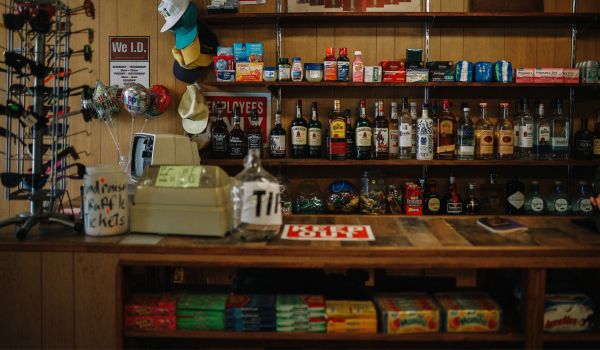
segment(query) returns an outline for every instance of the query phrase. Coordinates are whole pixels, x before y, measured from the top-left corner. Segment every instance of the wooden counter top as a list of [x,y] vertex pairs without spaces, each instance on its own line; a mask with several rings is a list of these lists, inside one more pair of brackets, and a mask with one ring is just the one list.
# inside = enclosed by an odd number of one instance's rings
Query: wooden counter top
[[172,264],[178,265],[197,264],[213,266],[295,267],[318,268],[324,267],[419,268],[439,267],[452,268],[600,268],[600,236],[570,223],[570,218],[558,217],[514,217],[517,221],[529,227],[529,233],[504,235],[491,234],[476,225],[476,217],[466,217],[346,216],[321,215],[284,217],[284,223],[345,224],[370,224],[377,240],[371,242],[319,242],[274,240],[269,242],[251,243],[240,243],[228,237],[223,239],[198,237],[147,235],[133,234],[101,238],[90,237],[54,226],[35,229],[26,241],[17,241],[13,235],[13,227],[5,228],[0,231],[0,251],[100,252],[120,254],[120,262],[163,265]]

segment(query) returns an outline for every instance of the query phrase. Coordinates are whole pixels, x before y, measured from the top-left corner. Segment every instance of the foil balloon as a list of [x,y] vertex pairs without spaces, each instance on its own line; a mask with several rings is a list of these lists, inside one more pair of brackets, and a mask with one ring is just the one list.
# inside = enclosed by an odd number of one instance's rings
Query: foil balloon
[[119,108],[118,104],[114,98],[111,95],[108,89],[98,80],[92,97],[92,105],[97,115],[100,120],[110,120],[115,112],[116,111],[118,112]]
[[133,116],[144,114],[147,111],[149,103],[149,94],[147,89],[143,85],[139,84],[131,84],[125,88],[122,92],[122,98],[123,104],[126,110]]
[[157,117],[165,112],[168,108],[171,100],[171,96],[168,90],[165,86],[161,85],[153,85],[150,90],[150,101],[148,110],[146,112],[147,118]]

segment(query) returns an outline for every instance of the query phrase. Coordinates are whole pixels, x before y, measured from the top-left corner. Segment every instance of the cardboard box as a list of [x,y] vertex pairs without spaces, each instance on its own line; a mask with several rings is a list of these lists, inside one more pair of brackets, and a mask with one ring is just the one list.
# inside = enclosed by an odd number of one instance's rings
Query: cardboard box
[[382,82],[406,82],[406,67],[404,61],[382,61],[380,64],[382,68]]
[[430,61],[426,65],[430,72],[430,81],[454,81],[454,72],[453,61]]
[[563,83],[563,68],[535,68],[534,77],[534,83]]
[[398,293],[400,294],[375,296],[375,302],[379,311],[381,328],[384,333],[393,334],[428,333],[440,332],[440,310],[436,302],[431,297],[424,293]]
[[236,82],[263,82],[263,67],[264,66],[263,62],[251,62],[253,63],[245,62],[236,63],[235,78]]
[[214,66],[215,71],[219,70],[234,70],[235,68],[234,57],[232,56],[217,56],[213,58]]
[[534,81],[535,68],[517,68],[515,71],[515,82],[518,83],[533,83]]
[[381,67],[377,66],[365,66],[364,71],[364,82],[381,82],[382,80],[382,71]]
[[578,68],[564,68],[563,71],[563,83],[579,83],[580,81],[580,69]]
[[503,312],[499,305],[491,298],[487,295],[483,293],[466,293],[456,292],[454,293],[438,293],[434,295],[442,310],[442,325],[446,332],[450,333],[473,332],[496,332],[500,330],[501,326]]
[[236,62],[263,62],[263,44],[259,42],[250,42],[246,43],[234,43],[233,50],[233,54]]
[[428,82],[429,80],[429,70],[426,68],[407,68],[406,73],[406,83],[424,82]]

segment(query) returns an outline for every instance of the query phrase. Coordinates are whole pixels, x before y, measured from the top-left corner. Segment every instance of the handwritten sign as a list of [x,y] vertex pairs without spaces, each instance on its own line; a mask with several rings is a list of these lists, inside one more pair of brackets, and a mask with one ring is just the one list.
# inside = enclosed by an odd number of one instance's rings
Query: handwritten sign
[[279,207],[280,203],[280,187],[278,183],[255,182],[245,182],[243,185],[243,196],[241,220],[242,223],[260,225],[281,225],[282,221],[281,211]]
[[374,241],[375,238],[371,228],[369,225],[285,225],[282,234],[281,238],[291,240],[304,240],[327,241]]
[[94,173],[85,175],[84,182],[83,202],[84,220],[84,225],[86,234],[96,236],[106,236],[119,234],[127,232],[129,227],[128,178],[122,171],[103,173],[99,171]]
[[155,187],[180,188],[200,187],[201,166],[161,166],[157,175],[155,182]]

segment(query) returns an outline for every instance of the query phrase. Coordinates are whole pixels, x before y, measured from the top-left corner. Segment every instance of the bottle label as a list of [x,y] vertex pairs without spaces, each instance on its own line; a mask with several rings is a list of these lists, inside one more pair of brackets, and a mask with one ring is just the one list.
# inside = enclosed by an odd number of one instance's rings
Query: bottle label
[[370,127],[366,127],[362,126],[364,127],[358,127],[355,132],[356,134],[356,146],[360,147],[364,147],[371,146],[372,138],[372,131]]
[[473,146],[460,145],[458,149],[458,156],[472,156],[474,155],[475,147]]
[[518,125],[514,125],[514,135],[513,137],[514,147],[519,147],[520,129]]
[[403,148],[411,147],[413,146],[412,131],[412,124],[404,123],[403,123],[399,125],[399,146]]
[[387,128],[375,128],[374,133],[375,131],[374,140],[375,148],[377,152],[389,152],[389,129]]
[[581,152],[587,153],[593,150],[593,144],[592,140],[576,140],[575,147],[576,151]]
[[346,137],[346,124],[344,120],[339,119],[335,119],[330,122],[330,131],[331,139],[345,139]]
[[428,202],[427,203],[427,207],[429,211],[433,213],[437,213],[440,209],[441,205],[439,198],[430,198]]
[[327,81],[337,81],[337,61],[324,61],[324,80]]
[[593,154],[596,155],[600,155],[600,139],[594,139],[593,146]]
[[479,154],[484,155],[488,155],[493,154],[494,149],[494,145],[493,141],[494,139],[492,130],[480,130],[479,133]]
[[580,210],[584,213],[590,213],[593,211],[593,207],[589,198],[583,198],[579,200],[579,206]]
[[292,141],[292,145],[306,145],[307,143],[307,128],[303,126],[292,126],[291,131]]
[[261,149],[262,145],[262,139],[261,135],[257,134],[250,134],[247,136],[248,140],[248,149]]
[[556,199],[554,203],[556,212],[558,212],[563,213],[567,211],[568,207],[568,202],[567,200],[563,198],[558,198],[560,199]]
[[536,197],[531,200],[531,210],[534,212],[542,212],[544,208],[544,201],[542,198]]
[[463,212],[462,203],[463,202],[452,203],[454,202],[448,202],[446,206],[446,212],[449,214],[460,214]]
[[350,63],[347,61],[338,61],[337,64],[337,77],[338,81],[349,81],[350,79]]
[[309,137],[308,142],[309,146],[321,146],[322,142],[322,135],[321,131],[323,131],[319,128],[309,128]]
[[291,78],[291,67],[287,66],[280,66],[278,69],[278,78],[280,81],[283,80],[290,80]]
[[513,130],[500,130],[497,132],[498,146],[498,154],[503,155],[511,155],[514,153]]
[[243,190],[241,221],[243,224],[266,225],[282,225],[282,219],[280,207],[280,186],[276,183],[270,183],[255,181],[250,182],[244,182],[242,186]]
[[243,140],[237,137],[231,137],[230,140],[230,156],[233,157],[243,157]]
[[422,119],[418,121],[417,128],[417,133],[418,137],[417,144],[417,159],[427,160],[429,159],[433,159],[433,124],[431,120],[426,120]]
[[363,82],[364,80],[364,64],[362,63],[355,62],[353,65],[353,70],[352,81],[355,82]]
[[550,139],[550,127],[548,126],[540,126],[538,130],[537,144],[541,144],[548,143]]
[[453,125],[452,121],[447,120],[443,120],[440,124],[439,126],[439,130],[440,136],[444,137],[453,136]]
[[511,205],[512,206],[517,209],[521,209],[523,207],[525,198],[522,192],[518,191],[517,191],[511,195],[507,198],[508,201]]
[[400,133],[398,129],[390,129],[389,132],[389,153],[392,154],[397,154],[399,151],[399,137]]
[[568,146],[568,139],[564,137],[556,137],[556,136],[552,138],[552,147],[555,148],[567,148]]
[[286,152],[286,136],[284,135],[272,135],[271,138],[271,153],[279,155],[287,153]]
[[519,141],[519,147],[522,148],[532,148],[533,146],[533,124],[527,124],[524,126],[520,126]]
[[217,134],[213,133],[212,136],[212,150],[215,152],[227,152],[227,136],[226,134],[218,133]]

